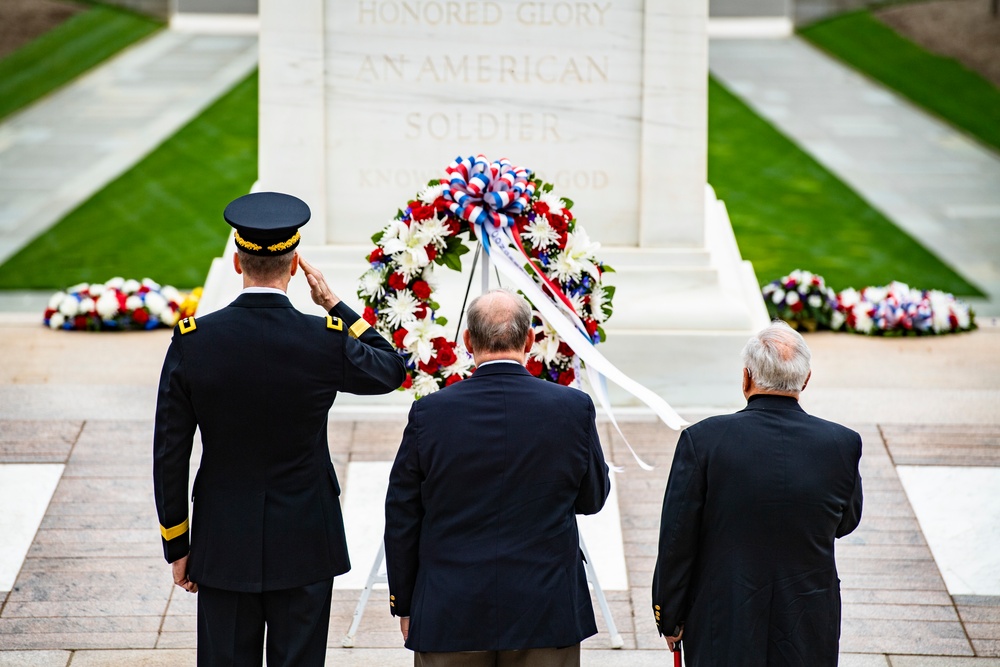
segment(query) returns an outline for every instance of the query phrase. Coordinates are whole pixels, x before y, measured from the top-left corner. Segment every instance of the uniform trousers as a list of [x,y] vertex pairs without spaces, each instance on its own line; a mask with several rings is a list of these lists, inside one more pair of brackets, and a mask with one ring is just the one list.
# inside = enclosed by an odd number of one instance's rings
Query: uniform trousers
[[414,657],[414,667],[580,667],[580,643],[566,648],[540,648],[520,650],[460,652],[415,652]]
[[198,667],[260,667],[262,663],[266,625],[267,643],[267,667],[321,667],[325,662],[333,582],[333,578],[296,588],[252,593],[236,592],[199,585],[197,660]]

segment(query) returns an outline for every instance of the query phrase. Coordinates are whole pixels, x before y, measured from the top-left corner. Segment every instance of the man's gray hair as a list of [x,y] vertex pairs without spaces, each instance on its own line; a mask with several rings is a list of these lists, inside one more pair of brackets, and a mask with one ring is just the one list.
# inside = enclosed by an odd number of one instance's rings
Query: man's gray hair
[[237,248],[241,268],[249,277],[258,282],[271,282],[281,279],[290,271],[292,258],[295,253],[291,251],[278,255],[254,255]]
[[467,316],[467,323],[472,345],[474,350],[487,353],[517,351],[523,350],[532,319],[532,312],[529,303],[522,297],[507,289],[494,289],[474,299],[471,304]]
[[811,354],[802,336],[783,321],[775,320],[748,341],[742,352],[743,363],[757,387],[774,391],[799,393],[809,377]]

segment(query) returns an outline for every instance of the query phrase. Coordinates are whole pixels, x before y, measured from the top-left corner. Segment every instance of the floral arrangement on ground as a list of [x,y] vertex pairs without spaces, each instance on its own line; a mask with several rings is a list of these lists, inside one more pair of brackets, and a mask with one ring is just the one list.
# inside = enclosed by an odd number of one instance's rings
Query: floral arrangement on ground
[[44,315],[44,323],[52,329],[96,331],[149,330],[161,327],[172,327],[180,319],[194,314],[202,292],[200,287],[189,293],[182,292],[172,286],[162,286],[147,277],[141,281],[116,277],[104,283],[80,283],[52,295]]
[[[435,300],[435,266],[444,266],[461,272],[461,256],[470,251],[467,242],[475,242],[474,233],[453,192],[455,179],[432,180],[385,227],[371,238],[377,247],[368,255],[369,269],[361,276],[358,294],[365,306],[363,317],[390,341],[408,359],[408,373],[403,388],[418,398],[463,379],[474,370],[471,356],[458,341],[450,340],[445,333],[446,318],[437,315],[440,306]],[[573,201],[553,194],[553,185],[529,180],[522,191],[522,206],[509,218],[526,264],[530,262],[545,278],[541,288],[572,308],[593,344],[605,340],[602,324],[611,316],[614,287],[602,284],[602,275],[613,270],[594,256],[600,245],[592,241],[571,212]],[[575,383],[578,369],[575,353],[535,310],[533,322],[535,341],[525,366],[532,375],[565,385]]]
[[848,288],[838,293],[827,286],[823,277],[797,268],[789,274],[764,286],[762,292],[770,317],[784,320],[797,329],[811,331],[826,329],[870,335],[896,336],[907,335],[933,335],[969,331],[976,328],[974,311],[968,304],[943,291],[917,289],[898,281],[880,287]]

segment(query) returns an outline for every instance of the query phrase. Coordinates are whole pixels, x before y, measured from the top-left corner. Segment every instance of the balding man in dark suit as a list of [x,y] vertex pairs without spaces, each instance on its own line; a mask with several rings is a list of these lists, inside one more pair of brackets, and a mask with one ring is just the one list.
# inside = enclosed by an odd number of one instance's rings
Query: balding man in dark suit
[[392,613],[400,618],[406,646],[415,652],[415,665],[426,667],[463,666],[569,667],[580,664],[580,642],[597,631],[579,544],[576,515],[599,512],[610,490],[608,471],[597,435],[594,404],[585,393],[535,378],[522,365],[534,341],[530,307],[520,296],[498,289],[476,299],[470,307],[464,341],[476,360],[477,371],[469,378],[415,402],[392,470],[386,502],[385,548]]
[[743,390],[749,405],[737,414],[709,418],[684,430],[678,442],[664,498],[658,555],[651,592],[656,625],[671,647],[683,636],[688,667],[720,666],[763,667],[822,667],[837,665],[841,615],[840,589],[834,554],[834,540],[853,531],[861,521],[862,485],[858,467],[862,448],[860,436],[850,429],[806,414],[796,400],[810,378],[810,352],[801,336],[781,321],[773,323],[748,342],[744,350]]

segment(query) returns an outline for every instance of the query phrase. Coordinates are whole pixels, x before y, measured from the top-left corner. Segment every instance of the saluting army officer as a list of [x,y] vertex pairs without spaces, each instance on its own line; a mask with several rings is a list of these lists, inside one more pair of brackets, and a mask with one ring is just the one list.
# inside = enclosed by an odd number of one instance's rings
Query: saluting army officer
[[[276,193],[253,193],[231,202],[223,216],[236,230],[235,270],[243,276],[244,290],[228,307],[203,317],[183,319],[176,328],[162,368],[155,421],[154,450],[154,491],[165,557],[172,566],[175,584],[198,594],[198,665],[261,665],[266,625],[268,667],[322,665],[325,658],[333,577],[350,569],[339,498],[340,488],[328,451],[327,418],[338,391],[378,395],[398,388],[405,378],[404,362],[391,345],[330,290],[321,274],[294,251],[300,239],[298,229],[311,217],[308,205],[293,196]],[[297,312],[285,294],[289,282],[301,267],[309,284],[313,301],[329,312],[325,318]],[[188,521],[188,470],[195,428],[201,429],[203,453],[192,491],[193,517]]]

